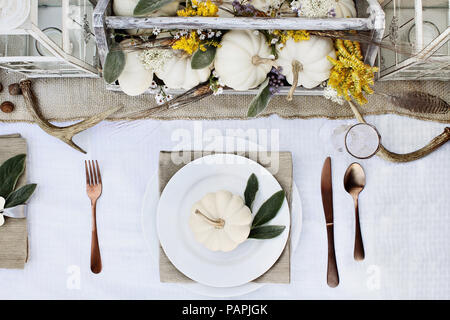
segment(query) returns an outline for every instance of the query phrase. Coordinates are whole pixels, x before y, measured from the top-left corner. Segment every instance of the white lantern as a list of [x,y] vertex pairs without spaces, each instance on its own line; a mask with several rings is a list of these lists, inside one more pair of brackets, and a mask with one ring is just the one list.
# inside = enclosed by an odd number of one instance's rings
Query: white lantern
[[92,14],[96,1],[90,0],[0,0],[0,67],[12,71],[18,72],[30,77],[96,77],[98,73],[97,53],[95,37],[92,31]]
[[[450,80],[450,21],[450,0],[384,0],[382,6],[385,12],[386,26],[384,39],[397,47],[396,51],[382,48],[379,56],[380,74],[380,80]],[[412,55],[406,52],[411,51]]]

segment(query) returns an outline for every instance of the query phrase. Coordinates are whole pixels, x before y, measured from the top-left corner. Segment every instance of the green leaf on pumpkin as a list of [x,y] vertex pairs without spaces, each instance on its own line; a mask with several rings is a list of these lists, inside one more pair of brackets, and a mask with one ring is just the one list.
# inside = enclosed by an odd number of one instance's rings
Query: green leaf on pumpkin
[[153,12],[170,3],[174,1],[175,0],[140,0],[137,4],[134,10],[133,14],[136,16],[140,16],[148,14]]
[[258,182],[256,175],[252,173],[249,178],[247,182],[247,185],[244,193],[245,203],[246,206],[251,209],[254,200],[259,187]]
[[103,71],[103,76],[105,80],[108,84],[115,82],[123,71],[125,64],[125,55],[118,45],[114,45],[108,53],[105,60]]
[[268,222],[274,218],[280,209],[284,201],[285,197],[285,191],[281,190],[272,195],[269,199],[264,202],[256,214],[253,220],[252,228],[262,225]]
[[191,61],[191,68],[194,69],[202,69],[207,67],[211,64],[215,57],[216,53],[216,48],[217,47],[208,45],[204,47],[207,49],[203,51],[199,49],[193,54]]
[[285,226],[277,225],[268,225],[264,226],[261,226],[253,228],[252,228],[248,237],[248,238],[259,239],[271,239],[276,237],[282,233],[285,229],[286,228]]
[[267,106],[269,103],[272,95],[271,94],[269,88],[269,79],[267,78],[261,85],[259,90],[257,94],[252,100],[249,106],[247,117],[255,117],[263,111],[264,111]]

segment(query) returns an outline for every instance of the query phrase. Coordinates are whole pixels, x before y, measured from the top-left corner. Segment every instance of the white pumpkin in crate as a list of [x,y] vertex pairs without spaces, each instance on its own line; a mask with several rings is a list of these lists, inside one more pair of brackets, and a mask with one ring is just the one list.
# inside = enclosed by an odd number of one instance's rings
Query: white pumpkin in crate
[[[125,65],[123,70],[118,79],[119,84],[123,92],[130,96],[134,96],[139,95],[145,92],[150,86],[152,82],[153,78],[153,71],[146,69],[143,64],[141,60],[139,51],[125,51]],[[136,41],[128,39],[121,42],[122,45],[128,45],[132,41]]]
[[355,4],[353,0],[334,0],[335,2],[334,6],[336,17],[337,18],[349,18],[356,17],[357,15]]
[[[113,0],[113,11],[116,16],[133,16],[134,9],[139,1],[140,0]],[[158,10],[145,16],[149,16],[158,17],[172,16],[176,16],[176,12],[179,5],[179,1],[174,1],[165,5]],[[127,29],[127,33],[134,35],[140,35],[148,33],[152,33],[152,29]]]
[[213,63],[209,66],[202,69],[191,69],[191,63],[192,57],[182,52],[175,51],[172,57],[165,62],[160,71],[157,71],[156,74],[160,79],[164,81],[165,85],[171,89],[181,89],[188,90],[205,81],[209,78],[213,67]]
[[206,194],[202,199],[193,205],[189,219],[189,225],[195,239],[212,251],[222,251],[227,252],[234,249],[248,238],[250,231],[252,220],[251,210],[244,204],[244,200],[239,196],[235,195],[228,191],[221,190],[221,191]]
[[273,56],[264,36],[260,33],[256,31],[244,30],[234,30],[226,33],[223,37],[221,43],[221,47],[217,48],[215,60],[215,70],[222,83],[229,87],[239,91],[243,91],[256,87],[264,81],[270,71],[273,64]]
[[315,36],[310,36],[310,39],[296,42],[292,39],[288,39],[283,49],[279,51],[278,58],[276,62],[278,66],[282,67],[282,74],[285,75],[287,82],[293,86],[287,98],[292,99],[293,92],[296,86],[302,86],[308,89],[314,88],[329,78],[332,65],[328,60],[327,56],[334,58],[336,57],[333,41],[327,38],[323,38]]

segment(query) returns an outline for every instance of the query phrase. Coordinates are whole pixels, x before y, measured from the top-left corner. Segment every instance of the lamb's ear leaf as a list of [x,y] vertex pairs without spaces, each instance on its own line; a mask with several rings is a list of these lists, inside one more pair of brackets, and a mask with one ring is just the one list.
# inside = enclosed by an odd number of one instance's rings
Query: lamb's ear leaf
[[252,228],[262,225],[268,222],[274,218],[277,214],[281,207],[284,201],[285,197],[285,193],[282,189],[274,194],[267,200],[264,202],[256,214],[253,220],[252,224]]
[[6,199],[14,189],[19,178],[23,174],[25,167],[25,162],[26,154],[19,154],[9,159],[3,163],[0,167],[0,196]]
[[139,0],[139,1],[135,7],[133,13],[134,16],[140,16],[148,14],[153,12],[157,10],[165,5],[174,1],[175,0]]
[[263,112],[268,105],[272,96],[269,89],[269,79],[267,78],[260,86],[259,90],[257,94],[252,100],[249,106],[249,107],[247,115],[249,117],[255,117],[262,112]]
[[211,64],[215,57],[216,53],[216,47],[208,45],[204,47],[206,48],[205,52],[200,49],[198,49],[193,55],[191,61],[191,68],[194,69],[202,69],[207,67]]
[[270,239],[274,238],[278,236],[284,231],[286,227],[285,226],[277,225],[268,225],[264,226],[261,226],[253,228],[252,228],[248,237],[248,238],[259,239]]
[[123,71],[125,64],[125,53],[121,50],[119,45],[114,45],[108,53],[106,57],[103,69],[103,76],[105,80],[108,84],[115,82]]
[[17,206],[25,203],[31,196],[35,190],[37,185],[35,184],[28,184],[24,186],[11,193],[6,200],[5,207],[5,208],[9,208]]
[[247,182],[246,188],[244,193],[245,203],[246,206],[251,209],[254,200],[257,192],[259,188],[258,181],[256,175],[252,173],[249,178]]

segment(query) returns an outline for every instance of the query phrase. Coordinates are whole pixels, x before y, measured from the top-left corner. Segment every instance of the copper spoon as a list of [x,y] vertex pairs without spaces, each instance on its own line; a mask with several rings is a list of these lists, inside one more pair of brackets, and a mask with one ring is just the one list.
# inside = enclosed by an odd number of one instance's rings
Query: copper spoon
[[359,163],[352,163],[347,169],[345,173],[344,180],[344,185],[345,189],[352,197],[354,201],[355,209],[355,236],[354,255],[354,259],[358,261],[363,260],[365,256],[362,238],[361,234],[359,217],[358,202],[358,197],[360,192],[364,189],[366,181],[365,178],[365,173],[363,169]]

